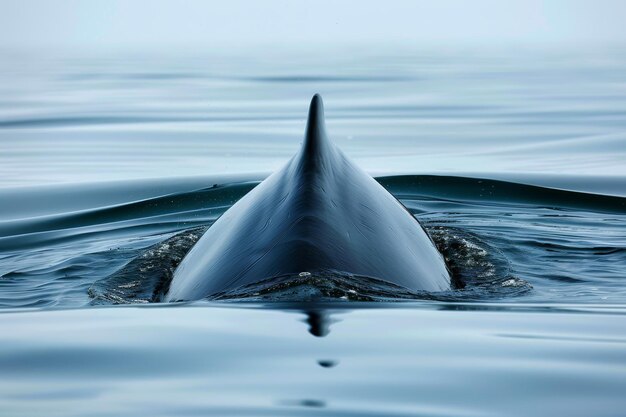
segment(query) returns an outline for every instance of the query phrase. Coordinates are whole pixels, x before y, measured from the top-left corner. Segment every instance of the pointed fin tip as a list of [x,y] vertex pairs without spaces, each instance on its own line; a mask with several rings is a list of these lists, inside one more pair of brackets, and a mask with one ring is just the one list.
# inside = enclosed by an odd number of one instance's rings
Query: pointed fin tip
[[315,93],[317,94],[314,94],[311,100],[309,111],[310,113],[313,112],[319,113],[320,111],[323,115],[323,101],[321,96],[319,93]]
[[319,94],[315,94],[312,98],[309,108],[308,121],[308,127],[307,131],[314,127],[323,130],[325,129],[324,110],[323,102],[322,98]]
[[312,98],[310,103],[307,124],[303,146],[305,153],[310,155],[315,154],[321,151],[320,146],[322,143],[327,141],[326,137],[325,126],[324,110],[322,98],[320,94],[315,94]]

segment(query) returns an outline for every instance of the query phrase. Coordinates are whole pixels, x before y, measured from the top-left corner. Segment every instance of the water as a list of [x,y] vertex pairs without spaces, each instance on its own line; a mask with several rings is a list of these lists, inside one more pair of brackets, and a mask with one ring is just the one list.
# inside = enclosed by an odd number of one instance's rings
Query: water
[[225,415],[268,416],[451,416],[529,415],[620,416],[624,409],[624,309],[578,309],[554,307],[506,309],[473,305],[417,305],[396,308],[333,310],[329,335],[316,338],[307,332],[306,315],[297,311],[232,308],[216,305],[146,308],[116,308],[6,313],[0,316],[4,336],[0,351],[2,407],[3,415],[88,416],[130,415],[183,416]]
[[[599,415],[624,415],[626,380],[626,145],[626,50],[390,50],[384,53],[363,51],[208,53],[79,54],[3,52],[0,74],[0,415],[312,415]],[[304,276],[289,286],[279,279],[200,303],[170,305],[158,304],[176,266],[203,231],[231,205],[297,151],[304,127],[308,100],[315,91],[324,95],[329,136],[355,161],[373,175],[420,220],[446,258],[458,282],[454,290],[438,294],[412,293],[361,277]]]

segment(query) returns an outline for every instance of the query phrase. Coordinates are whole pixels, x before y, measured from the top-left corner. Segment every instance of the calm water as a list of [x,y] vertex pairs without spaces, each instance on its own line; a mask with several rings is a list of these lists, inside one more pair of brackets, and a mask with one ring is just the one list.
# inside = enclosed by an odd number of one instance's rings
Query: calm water
[[[254,51],[220,54],[168,52],[112,54],[3,51],[0,67],[0,416],[218,415],[455,416],[532,415],[621,416],[626,408],[626,113],[626,48],[586,51],[474,50],[300,51]],[[159,304],[161,289],[184,254],[218,216],[297,150],[303,133],[308,101],[315,91],[324,95],[329,136],[354,160],[372,174],[422,222],[464,286],[442,294],[393,293],[359,282],[305,280],[291,293],[268,289],[180,306]]]

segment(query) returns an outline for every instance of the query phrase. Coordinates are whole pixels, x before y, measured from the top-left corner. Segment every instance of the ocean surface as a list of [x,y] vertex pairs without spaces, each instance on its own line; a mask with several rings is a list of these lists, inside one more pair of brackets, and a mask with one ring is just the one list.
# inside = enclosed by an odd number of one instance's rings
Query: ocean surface
[[[0,51],[0,416],[243,416],[626,416],[626,126],[626,48],[566,49],[499,49],[319,48],[313,50],[187,51]],[[294,154],[302,141],[309,99],[316,92],[324,97],[329,136],[340,148],[398,198],[423,225],[447,261],[459,285],[444,293],[414,293],[344,277],[304,278],[287,289],[279,282],[200,302],[167,304],[160,301],[176,266],[205,230],[227,209]]]

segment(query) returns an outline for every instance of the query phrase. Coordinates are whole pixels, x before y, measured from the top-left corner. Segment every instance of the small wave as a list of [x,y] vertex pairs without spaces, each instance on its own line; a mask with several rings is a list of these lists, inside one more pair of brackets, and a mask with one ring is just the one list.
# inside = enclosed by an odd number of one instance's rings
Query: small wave
[[276,83],[359,83],[382,82],[397,82],[410,80],[414,80],[416,77],[390,76],[365,76],[351,75],[341,76],[319,75],[285,75],[283,76],[269,76],[251,77],[247,80],[255,82]]
[[397,176],[376,178],[381,184],[401,200],[405,197],[410,199],[416,196],[423,198],[434,198],[453,201],[482,202],[489,204],[511,204],[526,205],[536,208],[565,209],[579,209],[622,214],[626,213],[626,198],[622,197],[565,190],[498,180],[451,176],[419,175],[421,176]]
[[119,125],[132,125],[153,124],[176,123],[200,123],[229,122],[234,123],[239,122],[266,121],[268,117],[254,116],[250,115],[234,116],[200,116],[196,117],[190,116],[145,116],[140,114],[136,115],[110,115],[100,114],[98,115],[89,115],[46,117],[38,117],[7,119],[0,119],[0,129],[60,128],[90,126]]
[[173,222],[181,222],[181,217],[185,212],[190,214],[183,223],[205,222],[214,220],[255,185],[247,182],[220,186],[216,184],[208,188],[187,192],[175,193],[147,199],[81,211],[17,220],[4,224],[0,224],[0,250],[7,248],[14,249],[49,244],[50,240],[87,233],[92,229],[100,231],[105,224],[122,226],[126,228],[144,225],[151,226],[171,216]]

